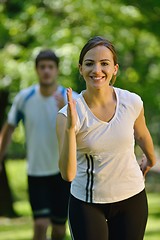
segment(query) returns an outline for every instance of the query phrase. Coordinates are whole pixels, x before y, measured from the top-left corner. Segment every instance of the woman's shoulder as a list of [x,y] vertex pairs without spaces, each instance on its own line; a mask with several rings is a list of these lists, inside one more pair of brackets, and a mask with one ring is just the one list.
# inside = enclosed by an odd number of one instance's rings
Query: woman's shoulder
[[131,92],[131,91],[119,88],[115,88],[115,90],[118,94],[120,102],[121,102],[125,103],[124,102],[129,104],[133,104],[138,102],[142,102],[142,100],[140,96],[136,93],[135,92]]
[[129,90],[125,90],[118,88],[114,90],[118,93],[118,94],[120,106],[122,106],[126,108],[129,112],[133,114],[135,119],[138,117],[143,107],[143,102],[140,96],[137,94],[133,92],[127,91]]

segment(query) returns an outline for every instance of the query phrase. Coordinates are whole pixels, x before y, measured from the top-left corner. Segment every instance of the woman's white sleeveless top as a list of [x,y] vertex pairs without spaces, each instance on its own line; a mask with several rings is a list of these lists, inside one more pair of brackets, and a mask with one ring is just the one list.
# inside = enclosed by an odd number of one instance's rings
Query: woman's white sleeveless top
[[[78,117],[76,128],[77,152],[77,171],[76,176],[71,185],[71,194],[80,200],[92,203],[109,203],[121,201],[135,195],[144,189],[144,178],[136,159],[134,152],[134,147],[135,143],[134,136],[134,124],[142,109],[143,103],[140,97],[134,93],[114,87],[114,90],[116,94],[117,104],[115,113],[112,119],[108,122],[101,121],[91,112],[83,97],[83,91],[76,100],[76,106]],[[58,112],[67,116],[67,106],[66,106]]]

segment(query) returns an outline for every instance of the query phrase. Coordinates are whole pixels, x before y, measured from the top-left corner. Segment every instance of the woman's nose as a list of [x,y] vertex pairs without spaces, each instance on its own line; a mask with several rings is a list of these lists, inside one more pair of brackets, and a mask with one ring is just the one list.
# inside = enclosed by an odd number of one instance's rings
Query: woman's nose
[[101,65],[99,64],[94,64],[93,67],[93,71],[94,73],[98,73],[101,72]]

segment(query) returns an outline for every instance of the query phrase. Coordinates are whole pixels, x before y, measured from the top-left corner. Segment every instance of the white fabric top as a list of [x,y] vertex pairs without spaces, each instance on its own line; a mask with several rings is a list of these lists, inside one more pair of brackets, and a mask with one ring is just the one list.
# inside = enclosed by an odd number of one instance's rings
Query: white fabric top
[[[136,159],[134,152],[134,146],[135,142],[134,137],[134,123],[143,107],[143,103],[140,97],[136,94],[118,88],[114,88],[115,94],[116,92],[117,104],[115,114],[112,119],[108,122],[101,121],[92,113],[83,97],[83,91],[76,100],[77,102],[76,106],[78,115],[78,118],[76,128],[77,152],[77,174],[71,185],[71,193],[77,198],[83,201],[97,203],[109,203],[123,200],[135,195],[144,189],[144,178]],[[67,108],[66,106],[59,111],[67,117]]]
[[[15,98],[12,106],[8,115],[8,123],[15,127],[22,118],[25,128],[26,140],[27,153],[28,165],[28,175],[35,176],[46,176],[58,173],[59,172],[58,163],[59,154],[58,147],[58,143],[56,133],[56,119],[58,111],[59,110],[54,96],[45,97],[41,94],[39,89],[39,85],[35,85],[30,87],[19,92]],[[67,103],[66,92],[66,88],[58,85],[57,93],[61,93],[64,97],[65,103]],[[74,98],[76,98],[78,94],[74,92],[73,93]]]

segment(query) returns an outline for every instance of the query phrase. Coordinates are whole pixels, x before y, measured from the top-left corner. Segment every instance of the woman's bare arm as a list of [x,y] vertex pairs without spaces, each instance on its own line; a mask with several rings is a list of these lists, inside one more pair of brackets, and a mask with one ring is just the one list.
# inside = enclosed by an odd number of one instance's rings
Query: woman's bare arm
[[156,162],[156,158],[154,150],[153,142],[150,134],[145,122],[144,111],[144,109],[143,108],[140,114],[136,120],[134,126],[134,130],[135,138],[138,144],[144,153],[146,157],[147,158],[143,157],[142,162],[140,165],[144,175],[146,175],[146,174],[150,169]]
[[77,117],[76,109],[75,106],[75,102],[72,98],[72,91],[70,88],[67,91],[68,105],[67,113],[67,117],[60,113],[58,114],[56,128],[59,146],[59,166],[61,174],[63,179],[69,182],[73,180],[76,174],[77,165],[76,152],[76,137],[75,128]]

